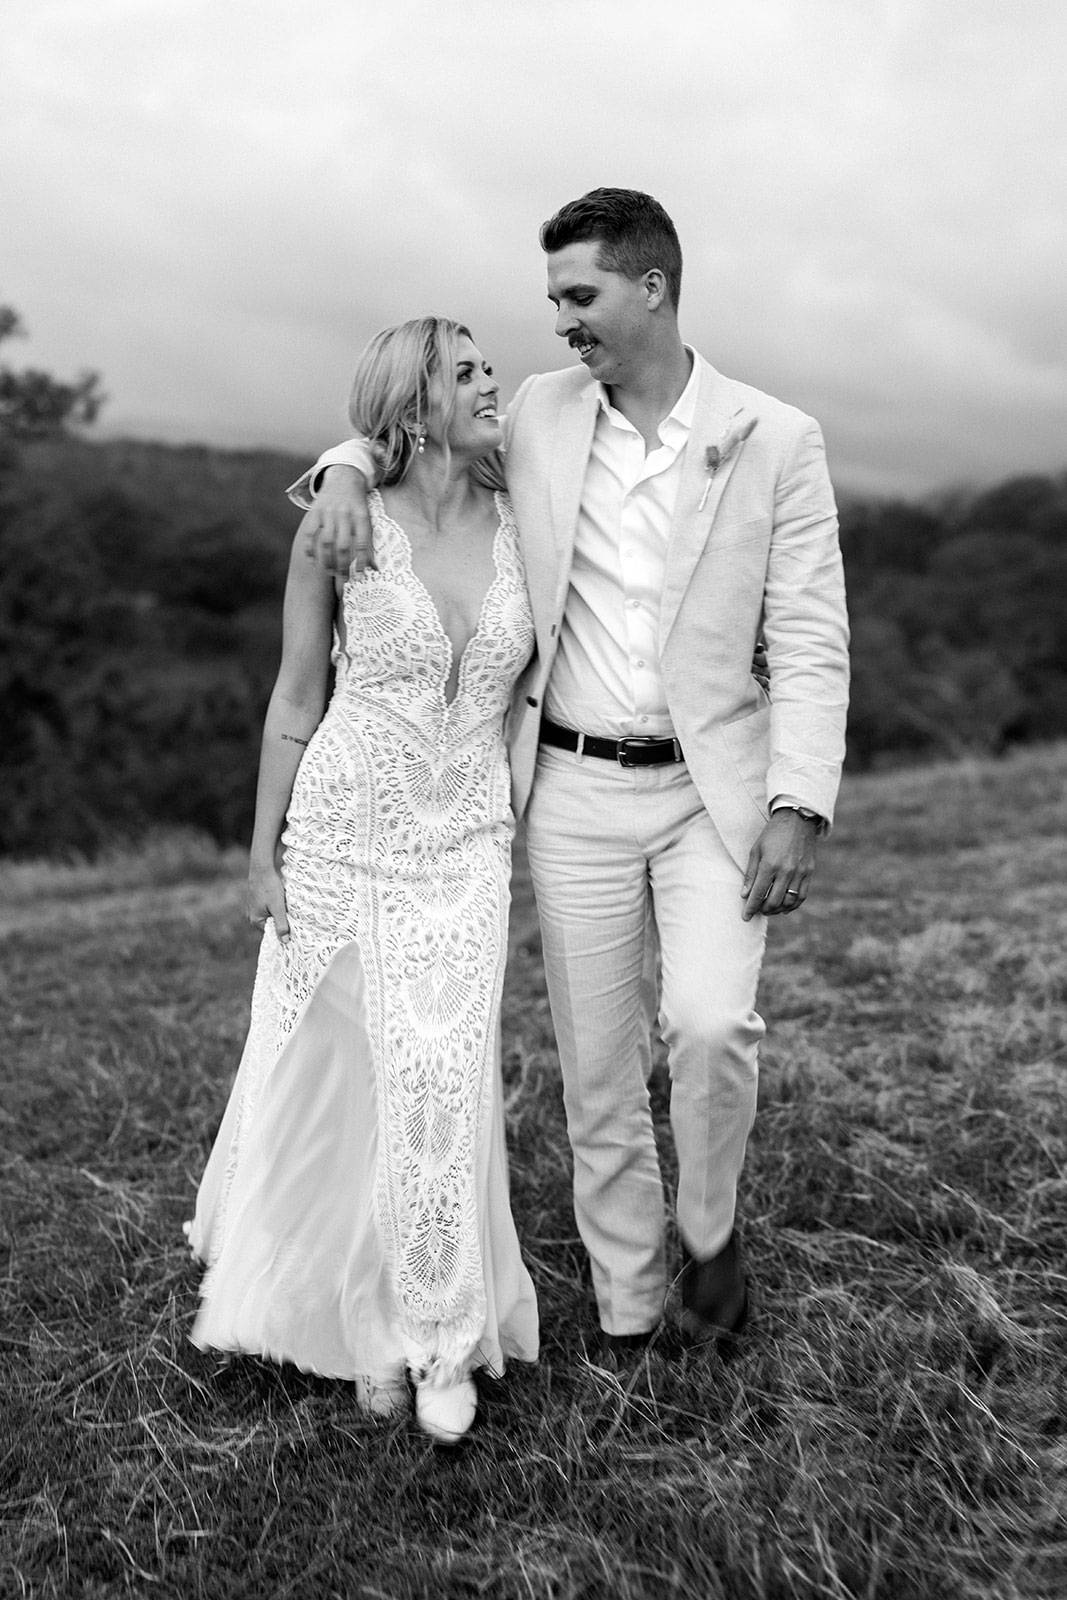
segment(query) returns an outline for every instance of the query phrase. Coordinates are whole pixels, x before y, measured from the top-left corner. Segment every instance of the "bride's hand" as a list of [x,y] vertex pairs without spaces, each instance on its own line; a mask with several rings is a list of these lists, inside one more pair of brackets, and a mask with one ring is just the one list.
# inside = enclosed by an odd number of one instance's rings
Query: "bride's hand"
[[277,937],[283,945],[288,943],[290,935],[283,881],[276,867],[258,868],[253,865],[250,869],[246,898],[246,910],[248,918],[252,925],[262,930],[268,918],[272,918]]

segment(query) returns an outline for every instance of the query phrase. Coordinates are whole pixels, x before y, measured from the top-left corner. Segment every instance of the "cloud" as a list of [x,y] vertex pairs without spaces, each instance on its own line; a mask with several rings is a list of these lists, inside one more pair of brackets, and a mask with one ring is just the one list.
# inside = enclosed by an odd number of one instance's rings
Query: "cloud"
[[686,253],[682,330],[719,366],[819,414],[836,468],[854,483],[914,489],[1020,469],[1062,469],[1067,398],[1064,303],[1066,146],[1061,107],[1067,21],[1056,3],[888,3],[863,8],[837,0],[768,0],[743,8],[717,0],[573,0],[509,5],[478,0],[323,0],[308,7],[204,0],[12,0],[5,23],[7,92],[0,112],[7,275],[0,293],[19,308],[34,337],[25,357],[60,370],[98,366],[112,397],[103,425],[218,442],[317,444],[341,427],[356,353],[376,327],[431,308],[468,318],[510,392],[524,374],[568,359],[552,334],[536,227],[560,202],[602,181],[651,189],[676,217]]

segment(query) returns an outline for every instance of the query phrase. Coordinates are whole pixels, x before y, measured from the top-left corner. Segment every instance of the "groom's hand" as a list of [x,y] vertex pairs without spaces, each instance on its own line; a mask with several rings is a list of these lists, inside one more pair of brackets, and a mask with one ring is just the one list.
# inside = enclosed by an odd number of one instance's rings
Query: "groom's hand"
[[743,899],[742,918],[747,922],[758,914],[769,915],[785,914],[798,909],[806,899],[815,864],[816,819],[807,820],[793,810],[785,809],[772,814],[752,849],[741,889]]
[[367,500],[367,484],[363,473],[347,465],[331,465],[324,470],[323,480],[312,507],[306,512],[298,528],[298,534],[303,538],[307,555],[335,575],[345,577],[353,567],[358,571],[373,566],[373,536]]

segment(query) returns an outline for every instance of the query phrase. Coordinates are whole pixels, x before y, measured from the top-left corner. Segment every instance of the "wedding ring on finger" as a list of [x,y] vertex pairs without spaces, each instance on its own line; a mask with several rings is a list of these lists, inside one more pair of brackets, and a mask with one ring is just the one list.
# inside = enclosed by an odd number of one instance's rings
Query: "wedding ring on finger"
[[785,898],[800,898],[800,892],[795,890],[789,890],[785,892]]

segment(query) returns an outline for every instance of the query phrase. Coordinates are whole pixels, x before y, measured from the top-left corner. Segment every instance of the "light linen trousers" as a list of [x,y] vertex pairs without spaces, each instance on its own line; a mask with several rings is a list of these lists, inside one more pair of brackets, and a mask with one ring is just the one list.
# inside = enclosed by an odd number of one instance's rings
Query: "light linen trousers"
[[766,934],[766,918],[742,921],[741,870],[722,842],[684,764],[635,768],[542,746],[526,821],[528,853],[541,924],[547,984],[561,1063],[569,1133],[573,1151],[576,1222],[590,1258],[601,1325],[610,1334],[640,1333],[655,1327],[662,1315],[666,1289],[664,1191],[649,1103],[649,917],[654,922],[661,962],[660,1023],[671,1072],[671,1123],[678,1159],[677,1219],[682,1240],[692,1254],[703,1259],[722,1249],[733,1228],[737,1183],[756,1106],[758,1044],[765,1030],[754,1003]]

